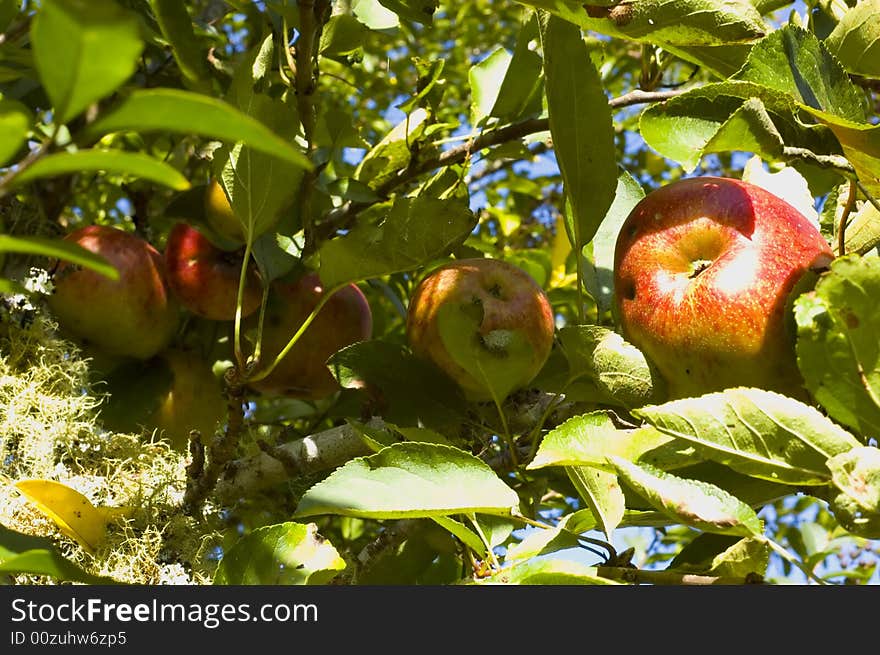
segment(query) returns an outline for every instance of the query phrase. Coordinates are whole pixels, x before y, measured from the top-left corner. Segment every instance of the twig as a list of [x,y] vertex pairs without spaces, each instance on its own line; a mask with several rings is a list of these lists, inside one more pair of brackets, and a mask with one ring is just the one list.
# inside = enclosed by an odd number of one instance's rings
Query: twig
[[838,256],[844,256],[846,251],[845,240],[845,234],[848,220],[855,203],[855,197],[857,192],[857,188],[854,180],[850,180],[848,191],[848,196],[839,222],[838,231]]

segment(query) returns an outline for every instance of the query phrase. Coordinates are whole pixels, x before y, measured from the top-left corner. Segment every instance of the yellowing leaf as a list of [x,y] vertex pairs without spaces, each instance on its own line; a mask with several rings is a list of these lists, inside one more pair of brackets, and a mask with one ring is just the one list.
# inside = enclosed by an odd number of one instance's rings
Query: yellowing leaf
[[57,524],[62,533],[79,543],[88,552],[93,553],[105,537],[106,527],[109,522],[124,512],[122,508],[96,507],[82,494],[68,486],[51,480],[32,479],[15,482],[15,487],[43,513]]

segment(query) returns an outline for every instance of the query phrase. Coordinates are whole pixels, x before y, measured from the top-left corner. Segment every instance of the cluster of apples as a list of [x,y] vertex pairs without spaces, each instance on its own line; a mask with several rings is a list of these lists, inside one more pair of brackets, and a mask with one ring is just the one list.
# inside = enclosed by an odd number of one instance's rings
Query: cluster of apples
[[[244,261],[242,248],[223,249],[187,222],[178,222],[169,230],[163,253],[139,235],[116,227],[91,224],[73,231],[64,238],[108,260],[120,275],[117,281],[66,262],[60,262],[54,273],[55,290],[47,302],[63,331],[82,345],[88,354],[112,368],[137,359],[146,367],[160,360],[170,371],[172,379],[169,389],[145,423],[148,428],[160,428],[175,445],[185,445],[190,429],[212,432],[227,410],[222,387],[208,359],[178,345],[178,332],[187,313],[209,321],[231,322],[236,318],[239,282]],[[369,304],[357,285],[350,284],[333,294],[291,351],[280,362],[269,375],[250,385],[255,391],[317,401],[340,388],[324,362],[339,349],[372,335],[372,316]],[[271,282],[261,331],[263,360],[272,362],[319,302],[324,291],[316,274],[308,273]],[[246,330],[256,327],[264,286],[253,261],[246,266],[241,311]],[[228,239],[242,233],[224,195],[220,204],[215,182],[206,191],[209,225]]]
[[[645,353],[668,383],[670,397],[687,397],[736,386],[754,386],[801,398],[805,393],[795,358],[791,304],[797,294],[809,288],[834,255],[814,223],[787,202],[759,186],[731,178],[699,177],[676,181],[650,193],[635,206],[620,229],[615,249],[613,313],[625,338]],[[51,305],[60,323],[74,334],[113,354],[144,359],[167,350],[179,325],[180,307],[209,320],[230,321],[234,318],[242,263],[241,252],[221,250],[189,224],[181,223],[170,230],[164,256],[139,237],[111,227],[88,226],[66,237],[112,261],[122,275],[116,283],[89,271],[61,265]],[[554,342],[555,322],[551,304],[541,286],[522,269],[496,258],[457,259],[425,275],[409,300],[405,335],[414,354],[432,362],[474,402],[493,399],[492,381],[502,377],[504,390],[526,387],[546,363]],[[340,388],[325,363],[339,349],[372,336],[370,304],[355,283],[336,292],[295,346],[270,375],[251,385],[259,392],[311,399],[324,398]],[[316,274],[272,282],[266,308],[262,342],[264,358],[274,359],[325,293]],[[263,286],[256,268],[249,266],[241,312],[251,320],[261,303]],[[241,237],[227,202],[224,236]]]

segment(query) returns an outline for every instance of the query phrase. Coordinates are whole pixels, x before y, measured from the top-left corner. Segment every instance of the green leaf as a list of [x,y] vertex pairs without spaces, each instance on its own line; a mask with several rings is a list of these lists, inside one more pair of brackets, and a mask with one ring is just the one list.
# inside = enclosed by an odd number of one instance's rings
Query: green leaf
[[50,539],[21,533],[0,525],[0,573],[11,575],[24,574],[48,576],[60,582],[75,582],[92,585],[105,584],[119,584],[114,579],[89,573],[63,557]]
[[[865,202],[850,220],[845,232],[845,252],[849,254],[853,253],[863,255],[880,245],[880,212],[871,202]],[[835,246],[835,254],[838,254]]]
[[486,546],[484,544],[479,535],[462,523],[446,516],[435,516],[431,518],[439,525],[457,537],[463,543],[481,558],[485,558],[487,554]]
[[869,513],[880,514],[880,448],[866,446],[855,448],[849,451],[835,456],[828,461],[828,466],[832,473],[832,481],[836,487],[850,497],[860,508]]
[[744,578],[751,574],[764,575],[769,564],[770,546],[763,540],[751,538],[738,539],[733,536],[702,533],[680,551],[669,565],[667,570],[687,572],[705,575],[736,578]]
[[465,513],[480,513],[508,515],[519,505],[518,496],[481,460],[459,449],[444,445],[405,442],[390,446],[373,455],[352,460],[307,491],[300,501],[295,513],[296,517],[330,514],[380,519],[444,516]]
[[429,25],[433,22],[433,16],[439,5],[439,0],[379,0],[380,4],[394,12],[402,19]]
[[512,55],[502,47],[498,47],[488,56],[478,63],[470,67],[468,74],[471,93],[471,124],[476,127],[490,114],[497,101],[499,94],[512,60]]
[[137,16],[111,0],[44,0],[32,23],[31,36],[35,63],[42,82],[53,105],[56,121],[63,124],[78,115],[90,104],[110,94],[126,81],[134,72],[143,47],[140,35],[140,28]]
[[442,200],[430,198],[398,198],[391,202],[375,206],[360,214],[356,226],[347,234],[324,242],[319,249],[320,262],[319,275],[327,288],[348,282],[413,270],[447,254],[465,239],[476,223],[476,219],[465,202],[456,199]]
[[724,464],[741,473],[779,483],[797,485],[826,485],[830,478],[826,460],[859,444],[855,438],[812,407],[780,394],[759,389],[736,388],[692,398],[687,398],[633,410],[633,415],[644,420],[666,434],[690,442],[702,457]]
[[586,4],[572,0],[519,0],[524,4],[547,10],[558,16],[584,28],[617,38],[653,43],[658,45],[691,46],[717,45],[751,41],[764,35],[767,28],[757,10],[747,2],[736,0],[644,0],[615,3],[595,2]]
[[261,527],[241,538],[225,553],[219,563],[213,579],[214,585],[321,585],[330,582],[338,573],[346,568],[345,562],[330,542],[318,536],[316,524],[284,523]]
[[531,15],[523,24],[518,36],[515,49],[497,93],[497,97],[489,115],[507,121],[511,121],[528,114],[539,113],[541,109],[543,82],[543,62],[540,56],[530,48],[529,44],[537,37],[537,20]]
[[172,53],[188,87],[194,90],[208,93],[212,90],[211,75],[207,61],[207,52],[200,47],[193,28],[193,23],[187,8],[187,4],[182,0],[150,0],[150,5],[163,36],[172,48]]
[[389,30],[398,27],[399,21],[397,14],[381,5],[379,0],[352,0],[352,10],[357,19],[369,28],[373,30]]
[[740,150],[753,152],[765,160],[773,161],[781,154],[783,144],[805,148],[818,152],[835,152],[838,148],[832,136],[821,126],[804,124],[797,117],[798,107],[793,99],[765,86],[747,81],[726,81],[701,86],[665,102],[650,106],[641,115],[639,125],[642,135],[648,144],[659,153],[682,164],[686,171],[693,171],[703,155],[708,153]]
[[[297,163],[280,159],[251,145],[240,142],[228,144],[214,153],[213,172],[225,190],[234,214],[241,224],[243,234],[255,239],[277,225],[282,212],[292,204],[300,189],[303,167]],[[271,68],[273,57],[273,38],[270,34],[239,63],[226,96],[227,102],[271,130],[291,144],[298,134],[299,120],[296,101],[290,94],[282,98],[274,98],[258,90],[257,86]]]
[[565,467],[569,478],[579,495],[598,522],[598,526],[611,542],[613,533],[623,519],[626,502],[616,474],[595,467],[579,466]]
[[329,18],[322,31],[319,46],[320,54],[327,57],[340,59],[350,57],[358,60],[362,58],[364,41],[369,33],[368,28],[355,17],[348,14],[338,14]]
[[385,135],[364,157],[358,165],[354,174],[355,179],[366,184],[373,189],[377,189],[394,177],[398,171],[406,167],[411,159],[410,146],[421,139],[427,126],[428,112],[423,108],[418,108],[408,115]]
[[576,515],[588,516],[592,522],[588,529],[592,529],[595,523],[592,513],[588,510],[581,510],[573,514],[566,514],[554,527],[543,529],[530,529],[520,542],[510,545],[507,549],[505,557],[505,564],[512,564],[530,559],[545,554],[560,550],[578,547],[580,543],[577,534],[568,529],[568,523],[574,525],[579,522]]
[[867,120],[867,110],[864,93],[850,79],[847,73],[836,59],[812,33],[792,25],[786,25],[772,32],[753,47],[744,66],[736,75],[736,79],[752,82],[785,93],[804,106],[823,111],[848,120],[863,123]]
[[832,418],[866,436],[880,432],[880,345],[876,339],[880,329],[880,311],[876,299],[880,293],[880,259],[847,255],[832,262],[831,271],[820,277],[813,291],[797,298],[794,305],[797,334],[796,348],[799,368],[811,393]]
[[615,585],[619,583],[600,577],[597,568],[575,561],[552,557],[544,557],[515,564],[509,568],[505,568],[489,577],[476,583],[482,585],[579,585]]
[[360,585],[435,585],[457,583],[467,573],[462,570],[462,563],[457,551],[458,545],[454,538],[442,528],[431,521],[424,520],[407,523],[406,538],[394,548],[385,548],[369,560],[366,566],[358,568],[354,583]]
[[461,393],[456,385],[428,362],[414,356],[401,344],[375,339],[356,343],[339,351],[329,359],[330,369],[343,388],[367,387],[381,397],[384,409],[383,418],[399,426],[425,426],[445,432],[453,429],[466,419],[466,411]]
[[0,0],[0,33],[5,32],[8,27],[18,14],[21,7],[21,0]]
[[565,21],[550,16],[542,26],[541,35],[544,51],[545,85],[550,127],[556,158],[562,174],[565,193],[571,208],[574,221],[567,221],[566,229],[575,251],[580,252],[581,248],[592,240],[613,200],[617,182],[616,153],[611,111],[601,80],[578,29]]
[[837,57],[848,72],[868,77],[880,78],[880,23],[877,19],[880,14],[880,0],[862,0],[848,10],[824,42],[829,51]]
[[31,127],[32,115],[29,109],[23,104],[17,101],[0,98],[0,166],[2,166],[20,150],[25,143]]
[[720,488],[701,481],[684,479],[645,464],[636,464],[612,455],[609,459],[622,480],[647,500],[658,510],[685,524],[706,532],[750,537],[762,535],[762,523],[752,508]]
[[303,153],[264,124],[248,116],[222,100],[178,89],[162,88],[135,90],[84,130],[85,136],[98,136],[112,132],[123,131],[149,132],[154,131],[188,134],[196,134],[233,143],[242,142],[254,149],[277,157],[300,168],[311,169],[312,165]]
[[63,152],[45,156],[26,168],[14,178],[15,185],[41,178],[85,172],[100,172],[129,175],[138,178],[155,182],[176,190],[185,190],[190,188],[189,181],[178,171],[169,165],[145,154],[115,150],[102,150],[88,149],[75,152]]
[[880,196],[880,125],[867,124],[853,122],[825,112],[808,108],[808,111],[831,130],[839,142],[846,158],[854,168],[858,177],[865,187],[875,198]]
[[642,461],[653,464],[666,470],[692,463],[695,459],[692,448],[650,427],[628,430],[618,429],[605,411],[595,411],[570,418],[552,430],[542,439],[538,452],[527,468],[534,469],[550,466],[575,466],[582,465],[614,471],[607,463],[607,457],[612,454],[624,457],[633,461]]
[[628,408],[638,407],[665,398],[665,385],[641,351],[626,341],[616,332],[608,328],[594,325],[567,326],[558,331],[561,346],[569,363],[570,378],[588,377],[602,393],[607,403]]
[[17,252],[64,260],[94,271],[113,280],[119,280],[119,274],[115,267],[103,257],[92,252],[77,244],[59,239],[31,236],[18,236],[0,235],[0,252]]
[[626,171],[621,171],[618,177],[614,199],[592,240],[592,264],[585,269],[584,274],[593,278],[587,285],[595,290],[590,292],[596,302],[601,313],[611,309],[613,294],[613,280],[614,258],[617,238],[621,226],[634,207],[645,195],[644,190],[631,174]]

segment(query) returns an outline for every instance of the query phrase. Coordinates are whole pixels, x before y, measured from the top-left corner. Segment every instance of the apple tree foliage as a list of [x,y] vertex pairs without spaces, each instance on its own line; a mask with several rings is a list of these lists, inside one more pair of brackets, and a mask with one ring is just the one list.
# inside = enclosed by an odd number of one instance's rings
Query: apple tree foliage
[[[227,370],[228,414],[194,451],[179,512],[217,511],[222,517],[219,558],[182,564],[211,571],[216,584],[485,584],[582,584],[791,581],[876,584],[880,510],[880,266],[876,257],[880,236],[880,1],[876,0],[600,0],[590,3],[557,0],[448,2],[437,0],[0,0],[0,213],[4,295],[41,302],[25,273],[61,259],[113,276],[105,261],[60,239],[75,227],[96,222],[134,231],[160,248],[177,220],[207,229],[203,197],[209,180],[219,180],[265,283],[304,269],[317,271],[328,289],[355,282],[367,295],[373,314],[373,337],[337,352],[329,361],[342,390],[311,402],[248,392],[249,364],[237,348],[242,326],[187,317],[176,339],[203,344],[217,370]],[[838,254],[829,271],[793,303],[799,368],[813,400],[810,404],[759,389],[741,388],[670,401],[646,357],[620,336],[611,308],[614,243],[620,223],[645,193],[686,175],[750,176],[810,212]],[[494,402],[468,402],[454,383],[411,354],[404,335],[407,300],[424,273],[453,258],[499,258],[525,269],[547,292],[557,318],[556,342],[547,364],[527,388],[509,389],[503,371],[492,378]],[[52,542],[0,527],[0,570],[90,582],[94,576],[61,556]],[[115,396],[103,406],[106,418],[137,424],[172,383],[166,370],[125,364],[107,376]],[[464,361],[480,365],[467,339],[448,339]]]

